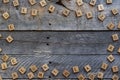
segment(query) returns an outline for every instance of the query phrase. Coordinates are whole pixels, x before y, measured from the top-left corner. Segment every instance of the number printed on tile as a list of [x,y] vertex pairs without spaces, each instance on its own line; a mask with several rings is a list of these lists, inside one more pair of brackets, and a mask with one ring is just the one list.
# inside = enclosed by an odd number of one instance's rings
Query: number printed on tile
[[38,78],[42,79],[43,77],[44,79],[44,72],[39,72],[38,74]]
[[67,78],[68,77],[70,76],[70,72],[68,70],[64,70],[63,72],[63,76]]

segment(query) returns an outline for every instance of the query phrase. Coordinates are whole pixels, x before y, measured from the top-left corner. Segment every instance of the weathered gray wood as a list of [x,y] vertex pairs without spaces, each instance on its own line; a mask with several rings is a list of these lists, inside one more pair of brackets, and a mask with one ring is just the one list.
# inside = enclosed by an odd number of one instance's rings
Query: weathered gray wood
[[[117,23],[118,24],[120,18],[119,14],[115,16],[112,15],[110,10],[113,8],[118,8],[119,10],[120,5],[119,0],[114,0],[112,5],[107,5],[105,0],[97,0],[97,5],[95,7],[92,7],[88,4],[90,0],[84,0],[84,5],[80,7],[77,6],[75,2],[75,0],[69,0],[71,1],[65,0],[61,0],[61,4],[57,2],[59,1],[57,0],[48,1],[47,0],[48,4],[46,7],[42,8],[39,3],[39,0],[36,0],[37,2],[38,3],[33,6],[31,6],[28,2],[28,0],[19,0],[20,4],[20,6],[18,7],[13,7],[12,2],[11,0],[11,2],[7,4],[4,4],[3,5],[2,0],[0,2],[0,15],[1,15],[6,11],[10,13],[10,19],[6,20],[4,20],[1,16],[0,21],[0,30],[8,30],[7,27],[7,25],[11,23],[15,24],[16,31],[17,30],[107,30],[107,28],[106,27],[109,22],[114,22],[117,27]],[[99,4],[104,4],[105,10],[101,13],[104,13],[106,16],[107,17],[104,22],[100,22],[97,18],[97,16],[100,12],[97,11],[97,6]],[[35,17],[32,17],[30,14],[30,12],[32,8],[38,9],[39,13],[40,14]],[[83,14],[84,15],[80,18],[76,18],[75,14],[75,10],[80,9],[81,7]],[[20,7],[27,7],[28,9],[28,13],[29,14],[25,15],[20,14]],[[56,7],[56,11],[55,12],[50,14],[48,11],[48,6],[52,4]],[[89,20],[86,19],[85,13],[89,11],[92,11],[93,13],[93,19]],[[69,9],[71,12],[69,16],[67,17],[62,16],[62,10],[66,9],[65,8]],[[120,10],[119,11],[120,13]]]
[[[36,54],[40,55],[38,54],[69,54],[73,55],[80,54],[100,54],[98,55],[105,54],[109,54],[109,52],[107,50],[108,45],[111,44],[115,46],[115,50],[114,50],[113,54],[118,54],[117,51],[117,50],[120,46],[119,47],[120,42],[118,40],[117,42],[113,42],[111,36],[112,34],[117,33],[120,37],[120,32],[116,31],[104,31],[100,32],[95,31],[95,32],[90,31],[82,32],[46,32],[48,31],[44,32],[28,31],[18,31],[12,32],[4,31],[0,33],[4,36],[3,37],[0,41],[0,46],[3,50],[2,54],[6,53],[7,54],[32,54],[32,55]],[[14,39],[14,41],[13,42],[9,44],[5,39],[8,35],[11,35]]]

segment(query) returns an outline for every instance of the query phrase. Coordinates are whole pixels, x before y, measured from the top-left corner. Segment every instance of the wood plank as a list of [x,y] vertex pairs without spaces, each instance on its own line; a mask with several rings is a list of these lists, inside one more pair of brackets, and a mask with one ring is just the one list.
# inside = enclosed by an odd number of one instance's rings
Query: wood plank
[[[39,0],[36,0],[37,2],[38,3],[33,6],[30,5],[27,0],[19,0],[20,4],[20,6],[18,7],[13,7],[12,5],[12,1],[9,1],[11,2],[7,4],[3,4],[1,0],[0,3],[0,15],[1,15],[6,11],[10,13],[10,19],[6,20],[5,20],[2,18],[0,18],[0,26],[1,24],[0,30],[8,30],[7,27],[7,25],[12,23],[15,24],[15,29],[18,30],[107,30],[107,28],[106,27],[109,22],[115,22],[116,27],[119,21],[120,16],[119,15],[113,16],[110,11],[113,8],[118,8],[118,11],[120,6],[119,0],[113,0],[113,4],[109,5],[106,4],[105,0],[97,0],[97,5],[95,7],[92,7],[88,4],[90,0],[84,0],[84,5],[81,7],[78,7],[75,2],[75,0],[69,0],[71,1],[65,0],[61,0],[61,3],[58,3],[59,0],[46,1],[48,2],[48,5],[45,7],[44,8],[40,7]],[[97,15],[100,13],[97,10],[97,6],[99,4],[104,4],[105,10],[105,11],[101,13],[104,13],[107,17],[104,22],[100,22],[97,17]],[[82,8],[83,16],[80,18],[76,18],[75,14],[75,10]],[[35,17],[32,17],[30,14],[31,9],[34,9],[32,8],[38,9],[39,13],[40,14]],[[86,19],[85,13],[89,11],[92,11],[93,13],[93,19],[89,20]],[[69,9],[71,12],[69,16],[67,17],[62,16],[62,10],[66,9],[65,8]],[[23,16],[20,12],[20,8],[22,7],[27,7],[28,9],[28,14],[24,15]],[[50,14],[48,11],[48,8],[51,4],[55,6],[56,7],[56,11],[55,12]]]
[[[28,72],[23,75],[20,75],[20,73],[18,73],[20,79],[27,78],[26,74],[30,71],[29,69],[30,65],[34,64],[38,67],[38,71],[34,73],[37,77],[37,73],[40,71],[42,71],[40,66],[46,63],[48,64],[50,69],[48,70],[50,71],[45,72],[45,78],[49,78],[49,76],[52,78],[62,78],[60,79],[65,78],[62,75],[62,71],[65,69],[69,70],[71,74],[69,77],[70,78],[77,78],[75,77],[81,73],[85,75],[87,77],[88,77],[87,74],[83,68],[85,65],[89,64],[92,68],[91,72],[96,73],[102,70],[100,70],[100,69],[102,62],[106,62],[108,65],[109,63],[109,65],[108,69],[104,72],[104,78],[111,78],[113,74],[111,68],[113,65],[117,65],[120,66],[120,62],[119,64],[120,59],[118,55],[114,55],[115,59],[116,60],[112,63],[108,62],[106,59],[106,57],[109,55],[100,55],[102,56],[96,55],[88,55],[90,56],[82,55],[36,55],[38,56],[34,55],[9,55],[12,57],[16,57],[19,63],[15,66],[11,66],[9,62],[8,61],[8,65],[9,65],[7,70],[6,71],[2,71],[1,69],[0,73],[3,77],[4,78],[11,78],[11,73],[15,71],[18,72],[18,69],[22,66],[26,67],[27,71]],[[60,73],[57,77],[53,77],[51,73],[52,69],[53,69],[56,68],[60,71]],[[72,70],[71,68],[76,65],[78,65],[80,69],[80,72],[76,74],[73,74]],[[118,76],[120,73],[120,72],[118,72]],[[35,78],[37,78],[36,76]]]
[[[98,55],[105,54],[109,54],[109,52],[107,50],[108,45],[111,44],[115,46],[115,50],[114,50],[113,54],[118,54],[117,51],[117,50],[119,47],[120,42],[119,41],[115,42],[112,41],[111,35],[115,33],[119,35],[117,36],[120,36],[120,32],[118,31],[96,31],[76,32],[46,32],[28,31],[18,31],[12,32],[4,31],[0,33],[4,36],[3,37],[0,42],[0,46],[3,50],[2,54],[6,53],[7,54],[32,54],[30,55],[38,54],[36,55],[43,54],[59,54],[57,55],[64,54],[69,54],[73,55],[82,54],[100,54]],[[11,43],[10,44],[5,40],[8,35],[11,35],[14,39],[15,40]]]

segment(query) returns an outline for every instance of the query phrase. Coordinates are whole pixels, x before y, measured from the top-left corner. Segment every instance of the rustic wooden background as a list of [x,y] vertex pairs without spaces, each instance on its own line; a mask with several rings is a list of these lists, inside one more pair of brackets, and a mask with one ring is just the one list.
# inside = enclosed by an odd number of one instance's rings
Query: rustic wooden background
[[[50,68],[49,71],[45,72],[45,75],[44,80],[48,80],[49,79],[53,80],[57,79],[66,80],[77,80],[77,76],[81,73],[85,75],[88,79],[87,73],[84,71],[83,67],[88,64],[92,66],[92,71],[90,72],[96,73],[100,71],[101,71],[100,67],[103,61],[109,64],[109,68],[105,71],[104,79],[106,80],[110,80],[113,74],[110,68],[114,65],[118,65],[120,68],[120,56],[117,52],[118,47],[120,47],[120,41],[114,42],[112,41],[111,36],[112,34],[117,33],[120,38],[120,33],[117,28],[117,25],[120,20],[120,15],[113,16],[110,11],[113,8],[118,8],[120,13],[120,1],[118,0],[113,0],[113,4],[109,5],[106,4],[105,0],[97,0],[97,4],[104,4],[105,9],[106,10],[101,13],[105,13],[107,17],[104,22],[100,22],[97,18],[97,16],[100,12],[97,11],[97,6],[93,7],[92,7],[88,4],[91,0],[82,0],[85,2],[83,6],[78,8],[76,4],[75,5],[75,0],[61,0],[61,4],[59,0],[52,0],[46,1],[50,4],[44,8],[40,7],[39,3],[35,4],[34,6],[30,6],[30,5],[27,0],[19,0],[20,2],[20,6],[15,8],[12,4],[12,0],[10,0],[11,2],[7,4],[3,4],[1,0],[0,3],[0,16],[5,11],[11,12],[10,13],[10,19],[6,20],[4,20],[1,16],[0,20],[0,32],[3,36],[3,37],[0,42],[0,46],[3,50],[0,57],[4,54],[7,54],[12,57],[16,57],[18,61],[18,65],[14,66],[11,66],[9,61],[8,63],[9,65],[7,70],[6,71],[0,70],[0,74],[2,75],[3,79],[8,80],[12,79],[11,74],[11,73],[15,71],[18,72],[18,70],[21,66],[23,66],[27,68],[27,72],[30,72],[29,67],[29,66],[33,64],[37,65],[40,69],[36,72],[35,73],[35,77],[40,70],[41,72],[41,67],[44,63],[48,64]],[[27,7],[30,11],[33,7],[34,8],[39,10],[39,15],[36,16],[38,17],[32,17],[29,11],[27,15],[21,15],[20,12],[20,7],[24,7],[23,6]],[[115,47],[113,54],[115,58],[115,62],[111,63],[107,61],[106,57],[110,54],[106,49],[109,44],[113,44]],[[76,18],[74,11],[79,8],[81,8],[84,13],[84,15],[80,18]],[[114,31],[108,31],[106,27],[109,22],[113,21],[116,27]],[[55,12],[51,14],[47,11],[48,7],[51,3],[52,4],[56,7],[56,11]],[[69,16],[67,17],[62,16],[61,11],[66,8],[69,9],[71,12]],[[78,65],[80,69],[80,73],[76,74],[72,74],[72,66],[76,66],[74,65]],[[71,74],[67,79],[62,76],[62,72],[65,69],[70,70]],[[15,31],[13,32],[9,32],[6,25],[10,24],[11,23],[15,24]],[[55,68],[57,68],[60,72],[60,73],[57,77],[53,77],[51,73],[51,70]],[[85,14],[88,11],[92,11],[94,15],[93,19],[87,20]],[[8,35],[9,35],[13,36],[14,40],[11,44],[7,43],[5,39]],[[19,79],[22,80],[28,80],[27,75],[27,73],[25,75],[21,75],[18,73],[19,75]],[[120,76],[120,72],[118,72],[118,76]],[[37,77],[33,78],[37,80]],[[39,2],[39,0],[35,1]],[[0,62],[2,62],[1,59]]]

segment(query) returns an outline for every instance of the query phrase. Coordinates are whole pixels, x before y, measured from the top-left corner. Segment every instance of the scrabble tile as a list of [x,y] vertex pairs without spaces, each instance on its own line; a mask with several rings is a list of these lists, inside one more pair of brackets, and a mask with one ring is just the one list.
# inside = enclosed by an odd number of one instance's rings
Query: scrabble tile
[[26,70],[26,68],[24,67],[20,67],[18,71],[22,74],[25,74]]
[[81,10],[76,10],[76,15],[77,17],[81,17],[83,15]]
[[107,51],[112,52],[113,52],[115,47],[113,46],[115,45],[110,44],[107,49]]
[[98,7],[98,11],[103,11],[104,9],[104,8],[103,4],[99,4]]
[[118,66],[113,66],[112,69],[113,72],[115,73],[119,71],[119,70]]
[[50,5],[48,10],[51,14],[52,13],[55,11],[55,7],[52,5]]
[[17,72],[14,72],[10,75],[12,75],[12,79],[14,80],[18,79],[18,75]]
[[1,66],[2,70],[6,70],[8,67],[7,68],[7,63],[3,62],[5,63],[1,63]]
[[85,80],[85,76],[82,74],[81,74],[78,76],[78,80]]
[[91,66],[89,65],[85,65],[87,66],[84,66],[85,71],[87,72],[91,71]]
[[27,75],[29,79],[33,79],[35,77],[33,73],[31,72],[30,71]]
[[0,76],[0,80],[3,80],[1,74]]
[[40,79],[44,78],[44,73],[43,72],[39,72],[38,74],[38,78],[40,78]]
[[3,0],[3,4],[4,2],[5,4],[10,2],[8,1],[10,0]]
[[106,58],[111,62],[113,62],[115,59],[113,55],[110,55]]
[[109,30],[113,30],[115,27],[115,25],[111,22],[110,22],[107,27]]
[[71,12],[67,9],[64,9],[63,12],[62,12],[65,17],[67,17],[70,13]]
[[113,41],[118,41],[119,39],[118,34],[113,34],[112,37]]
[[77,5],[79,6],[83,5],[83,0],[76,0]]
[[119,47],[117,52],[120,54],[120,47]]
[[8,61],[9,57],[9,56],[5,54],[5,55],[2,56],[2,61],[4,62]]
[[3,16],[3,18],[7,20],[10,16],[8,12],[4,12],[2,16]]
[[42,65],[43,72],[44,71],[45,71],[49,70],[49,66],[46,64]]
[[97,78],[102,79],[104,75],[102,72],[98,72],[97,77]]
[[8,27],[9,32],[10,31],[14,31],[15,29],[15,28],[14,24],[9,24]]
[[19,6],[19,1],[17,0],[13,0],[13,6],[15,7]]
[[78,73],[79,71],[79,67],[77,66],[73,66],[72,70],[73,70],[74,73]]
[[88,76],[89,80],[94,80],[96,75],[94,73],[90,73]]
[[112,76],[112,80],[119,80],[119,76],[115,74]]
[[86,15],[87,19],[89,19],[93,18],[92,12],[87,12]]
[[32,17],[33,16],[37,16],[38,12],[38,10],[36,9],[32,9],[31,12]]
[[0,48],[0,52],[2,52],[2,48]]
[[7,42],[10,43],[13,41],[13,37],[9,35],[6,39]]
[[63,76],[67,78],[68,77],[70,76],[70,72],[68,70],[64,70],[63,72]]
[[112,0],[106,0],[107,5],[108,4],[112,4]]
[[91,0],[90,3],[90,5],[94,6],[96,4],[96,0]]
[[102,63],[101,68],[102,70],[106,70],[108,68],[108,64],[104,63]]
[[29,0],[29,2],[31,5],[35,5],[36,4],[36,0]]
[[119,9],[112,9],[111,11],[113,15],[117,15],[119,13],[118,10]]
[[120,29],[120,21],[118,24],[118,29]]
[[105,14],[100,14],[99,13],[98,18],[100,21],[104,21],[105,17],[106,18]]
[[32,72],[36,72],[38,69],[36,65],[32,65],[31,64],[30,69]]
[[14,65],[16,65],[18,63],[16,58],[12,58],[11,60],[11,64]]
[[47,2],[45,0],[41,0],[40,3],[41,6],[43,7],[47,5]]
[[27,12],[27,8],[25,7],[21,7],[21,12],[22,14],[26,14]]
[[51,73],[55,76],[57,76],[59,73],[60,72],[56,69],[53,69]]
[[0,38],[2,38],[2,34],[0,34]]

